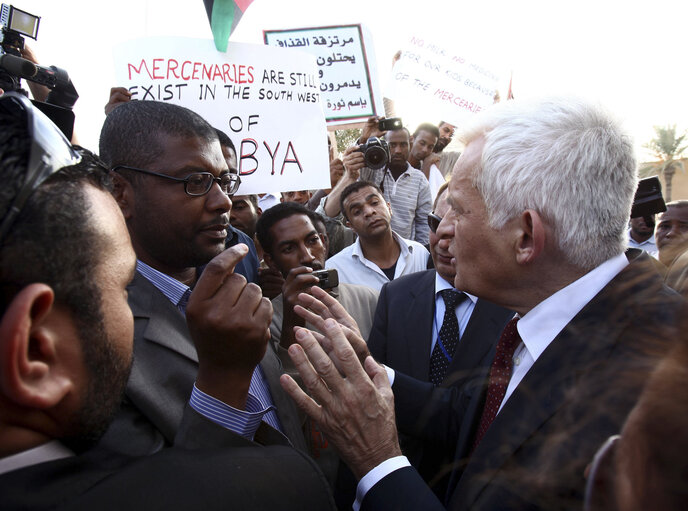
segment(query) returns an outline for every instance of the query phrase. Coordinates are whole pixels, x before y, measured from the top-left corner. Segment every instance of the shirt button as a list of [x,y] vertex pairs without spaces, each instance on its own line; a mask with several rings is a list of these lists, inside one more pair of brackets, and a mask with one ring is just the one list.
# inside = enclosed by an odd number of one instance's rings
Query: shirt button
[[521,361],[521,357],[517,357],[514,359],[514,363],[516,366],[520,365]]

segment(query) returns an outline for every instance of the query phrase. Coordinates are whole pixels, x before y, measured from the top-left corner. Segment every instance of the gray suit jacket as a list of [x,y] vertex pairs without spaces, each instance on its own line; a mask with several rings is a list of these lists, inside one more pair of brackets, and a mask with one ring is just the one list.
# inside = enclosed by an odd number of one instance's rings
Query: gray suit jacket
[[[173,442],[178,429],[196,377],[198,366],[198,358],[183,314],[149,281],[138,272],[129,288],[129,303],[135,319],[134,344],[134,362],[121,408],[101,442],[101,446],[130,455],[150,454]],[[296,405],[280,386],[281,365],[274,351],[269,347],[261,363],[279,417],[286,435],[295,448],[306,451],[306,443],[297,413]]]

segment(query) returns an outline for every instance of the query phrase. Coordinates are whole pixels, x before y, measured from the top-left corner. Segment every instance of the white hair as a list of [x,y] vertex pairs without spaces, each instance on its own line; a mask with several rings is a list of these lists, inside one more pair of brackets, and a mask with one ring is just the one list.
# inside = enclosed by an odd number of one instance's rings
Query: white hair
[[637,182],[636,164],[631,140],[609,114],[599,107],[573,98],[552,98],[533,103],[510,101],[495,106],[476,119],[477,124],[463,135],[466,143],[482,136],[485,141],[480,168],[474,170],[473,183],[485,202],[492,228],[500,228],[527,209],[536,210],[553,229],[558,247],[570,264],[589,270],[626,249],[626,230]]

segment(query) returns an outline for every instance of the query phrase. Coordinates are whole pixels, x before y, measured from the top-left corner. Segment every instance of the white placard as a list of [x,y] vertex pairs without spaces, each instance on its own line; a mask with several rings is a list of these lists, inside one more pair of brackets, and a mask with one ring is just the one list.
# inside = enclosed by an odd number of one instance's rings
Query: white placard
[[406,102],[412,101],[414,105],[423,108],[428,119],[440,119],[458,126],[462,125],[467,117],[486,109],[493,104],[495,93],[501,81],[502,72],[492,59],[462,51],[461,44],[446,44],[437,39],[432,39],[414,34],[407,39],[399,59],[395,64],[391,74],[389,96],[393,99]]
[[337,26],[264,31],[265,44],[285,48],[302,50],[315,56],[318,68],[323,107],[328,124],[337,125],[361,122],[373,115],[384,115],[384,109],[378,83],[373,49],[371,39],[361,25]]
[[325,188],[330,187],[328,150],[325,144],[326,126],[321,104],[320,85],[315,57],[304,53],[260,45],[230,43],[226,53],[217,52],[211,40],[170,37],[130,40],[114,49],[115,73],[118,85],[126,87],[133,95],[132,99],[167,101],[189,108],[205,118],[209,123],[225,132],[235,144],[242,183],[238,193],[243,194]]

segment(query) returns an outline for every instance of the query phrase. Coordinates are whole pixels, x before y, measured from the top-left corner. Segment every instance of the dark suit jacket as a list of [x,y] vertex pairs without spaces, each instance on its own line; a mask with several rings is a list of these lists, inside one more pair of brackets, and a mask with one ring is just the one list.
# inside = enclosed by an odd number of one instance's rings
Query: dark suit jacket
[[6,510],[31,509],[136,510],[213,509],[287,509],[297,511],[308,509],[335,509],[326,479],[309,456],[288,446],[287,438],[266,424],[262,423],[256,436],[265,440],[263,445],[248,440],[211,422],[187,407],[175,445],[148,457],[136,458],[94,449],[83,455],[27,467],[0,476],[1,507]]
[[[471,444],[484,401],[486,380],[465,386],[462,393],[402,378],[394,387],[397,415],[410,424],[427,399],[432,399],[436,406],[422,434],[454,450],[457,465],[452,476],[446,505],[453,510],[581,509],[584,469],[601,443],[610,435],[619,432],[658,356],[662,355],[677,336],[678,317],[685,313],[685,301],[664,285],[648,255],[637,257],[576,315],[540,356],[506,403],[477,448],[471,455]],[[408,468],[390,474],[371,489],[364,500],[362,509],[443,509],[442,505],[423,483],[414,469]]]
[[[429,381],[430,357],[435,306],[435,269],[403,276],[390,282],[382,287],[368,344],[371,353],[375,359],[399,372],[403,382],[404,375],[423,381]],[[496,343],[505,325],[513,317],[514,312],[480,299],[476,304],[456,351],[442,386],[462,388],[466,383],[475,379],[475,373],[489,367],[491,360],[488,355]],[[448,471],[441,469],[446,463],[450,468],[454,453],[446,451],[445,446],[422,441],[415,434],[429,418],[427,413],[420,412],[415,418],[415,424],[402,427],[402,449],[413,465],[438,494],[444,496],[446,489]]]
[[[189,334],[185,318],[173,304],[148,280],[138,272],[129,288],[129,303],[135,319],[134,344],[134,362],[121,408],[101,442],[101,446],[111,450],[134,456],[152,453],[172,444],[196,378],[198,363],[197,353]],[[306,452],[306,445],[295,404],[280,386],[281,364],[273,350],[268,349],[261,363],[277,412],[286,435],[295,447]]]

